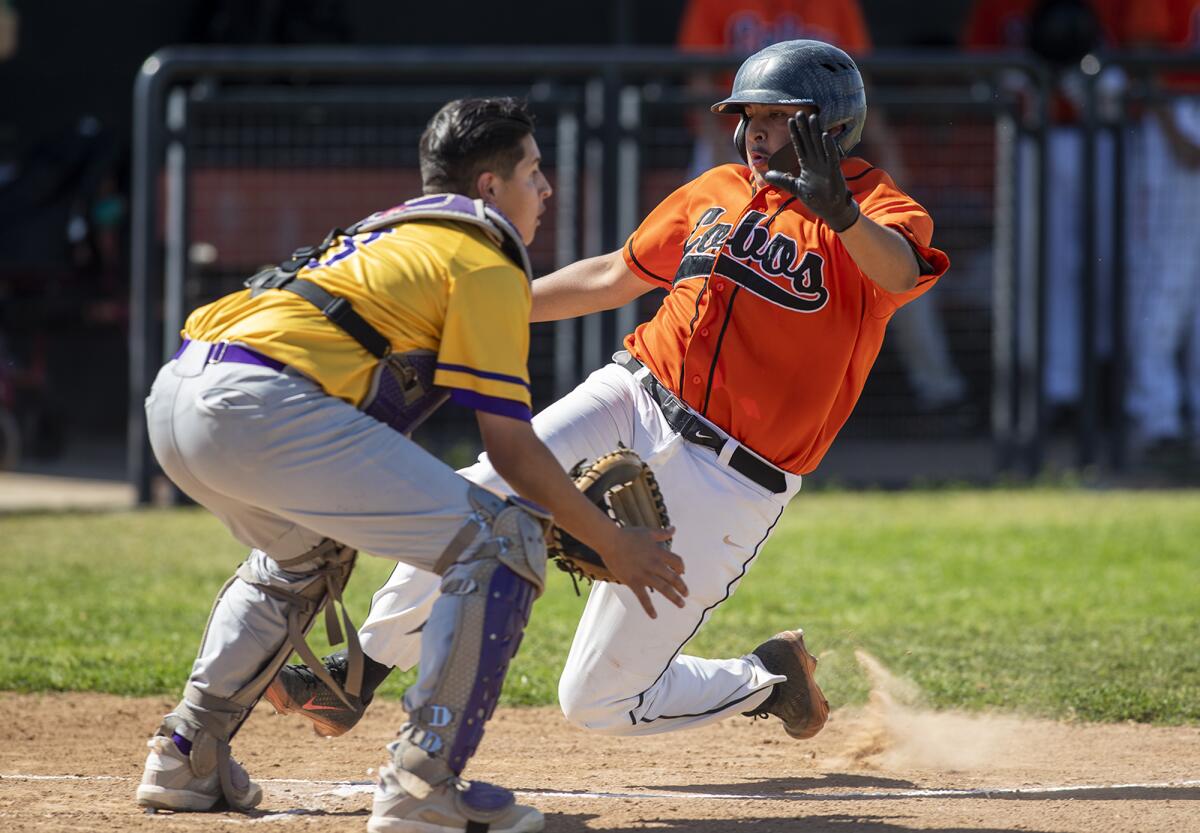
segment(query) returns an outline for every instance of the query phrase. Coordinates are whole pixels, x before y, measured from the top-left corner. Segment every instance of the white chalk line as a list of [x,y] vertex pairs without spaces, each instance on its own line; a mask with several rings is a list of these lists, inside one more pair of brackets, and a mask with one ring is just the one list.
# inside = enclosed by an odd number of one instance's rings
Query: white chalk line
[[[1106,784],[1089,784],[1013,787],[993,787],[962,789],[901,789],[881,788],[877,790],[855,792],[801,791],[786,794],[714,793],[683,791],[595,792],[591,791],[515,790],[516,795],[538,798],[690,800],[829,801],[890,800],[916,798],[994,797],[1140,789],[1175,789],[1200,787],[1200,780]],[[283,779],[256,779],[262,784],[293,785],[331,788],[319,794],[346,797],[354,794],[374,792],[374,781]],[[0,774],[0,781],[110,781],[133,782],[134,778],[125,776],[36,775],[35,774]]]

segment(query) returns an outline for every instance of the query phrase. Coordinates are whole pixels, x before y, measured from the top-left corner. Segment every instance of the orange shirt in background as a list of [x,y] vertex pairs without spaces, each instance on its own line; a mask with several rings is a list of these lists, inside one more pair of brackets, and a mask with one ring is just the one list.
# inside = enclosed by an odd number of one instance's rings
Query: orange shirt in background
[[[962,38],[962,44],[968,51],[1023,50],[1029,47],[1029,21],[1038,0],[978,0],[972,6]],[[1100,27],[1102,45],[1113,47],[1118,41],[1121,15],[1128,0],[1087,0]],[[1077,122],[1081,116],[1078,106],[1060,92],[1054,98],[1052,115],[1056,123],[1069,124]]]
[[1125,15],[1124,40],[1130,44],[1163,46],[1195,50],[1200,47],[1200,0],[1153,0],[1149,2],[1130,2]]
[[710,170],[665,198],[631,235],[624,250],[625,262],[636,275],[669,292],[655,316],[625,339],[626,347],[674,394],[747,447],[785,470],[804,475],[816,467],[856,404],[882,343],[886,323],[898,307],[926,292],[948,267],[946,255],[930,246],[934,224],[925,209],[900,190],[887,174],[856,157],[841,163],[847,184],[865,216],[901,232],[932,267],[911,292],[891,295],[866,278],[833,231],[791,195],[771,187],[755,191],[747,167],[727,164]]
[[[1142,0],[1128,3],[1122,23],[1119,42],[1130,47],[1165,48],[1167,53],[1200,53],[1200,0]],[[1200,72],[1170,72],[1163,75],[1163,85],[1174,91],[1195,94],[1200,92]]]
[[867,52],[871,45],[859,3],[855,0],[734,0],[691,0],[685,7],[677,43],[682,49],[695,50],[714,49],[747,56],[775,42],[796,39],[815,39],[831,43],[852,54]]
[[[683,12],[677,40],[677,47],[684,51],[704,51],[726,53],[744,58],[776,42],[795,39],[814,39],[833,44],[854,55],[870,51],[871,43],[858,0],[696,0],[689,0]],[[715,88],[723,91],[731,89],[734,73],[723,73],[711,80]],[[696,113],[688,112],[688,127],[696,130]]]
[[[963,36],[963,43],[968,49],[981,50],[1002,48],[1007,49],[1022,49],[1028,47],[1028,21],[1039,0],[978,0],[972,6]],[[1130,0],[1088,0],[1087,4],[1096,15],[1105,44],[1111,46],[1116,42],[1121,19]]]

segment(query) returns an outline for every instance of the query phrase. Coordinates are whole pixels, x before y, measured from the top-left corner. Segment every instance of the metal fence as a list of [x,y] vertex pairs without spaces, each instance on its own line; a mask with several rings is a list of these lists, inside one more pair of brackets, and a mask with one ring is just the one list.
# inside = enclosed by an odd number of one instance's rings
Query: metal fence
[[[186,311],[239,287],[243,277],[340,225],[419,193],[416,142],[428,117],[446,100],[464,95],[515,94],[528,97],[539,119],[538,141],[556,194],[531,252],[538,275],[583,257],[614,250],[658,201],[688,179],[694,133],[712,97],[696,91],[696,76],[729,73],[733,60],[638,49],[507,50],[279,49],[184,48],[163,50],[147,60],[136,83],[130,366],[129,468],[142,501],[149,499],[155,468],[147,446],[141,402],[158,367],[175,348]],[[896,179],[935,216],[935,243],[952,257],[952,273],[891,325],[881,358],[837,447],[903,448],[928,464],[929,448],[954,449],[952,475],[985,479],[1004,469],[1037,470],[1042,458],[1042,267],[1048,79],[1041,67],[1022,58],[878,54],[860,63],[869,79],[871,107],[863,155],[895,152]],[[617,347],[620,338],[653,311],[654,293],[622,310],[534,328],[530,362],[536,410],[567,391]],[[471,415],[451,412],[421,439],[452,462],[462,462],[475,440]],[[923,374],[957,382],[960,392],[943,403],[922,399]],[[930,472],[898,463],[913,476]]]

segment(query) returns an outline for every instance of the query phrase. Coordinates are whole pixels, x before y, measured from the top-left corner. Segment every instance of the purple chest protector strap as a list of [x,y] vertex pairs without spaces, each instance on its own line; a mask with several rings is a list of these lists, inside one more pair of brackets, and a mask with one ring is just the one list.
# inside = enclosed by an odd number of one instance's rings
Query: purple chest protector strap
[[301,296],[318,308],[332,322],[345,331],[378,360],[367,396],[359,406],[361,410],[407,436],[449,398],[449,391],[433,384],[437,354],[429,349],[392,353],[388,339],[358,314],[347,299],[331,294],[314,281],[295,277],[302,267],[315,265],[340,237],[370,232],[412,221],[445,220],[468,223],[482,229],[525,274],[528,280],[533,280],[529,258],[520,235],[503,214],[482,201],[455,194],[440,194],[420,197],[368,216],[343,232],[339,229],[332,231],[319,246],[298,249],[289,260],[253,276],[245,284],[255,296],[268,289],[282,289]]

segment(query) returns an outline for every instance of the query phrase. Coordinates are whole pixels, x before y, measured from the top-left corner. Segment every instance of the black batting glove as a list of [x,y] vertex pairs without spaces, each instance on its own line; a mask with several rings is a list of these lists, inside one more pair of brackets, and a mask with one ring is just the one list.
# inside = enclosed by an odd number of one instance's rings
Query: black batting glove
[[817,113],[806,117],[799,113],[788,121],[792,141],[799,163],[799,173],[795,175],[772,169],[764,174],[764,181],[796,196],[815,214],[827,223],[833,231],[840,233],[856,223],[860,212],[848,189],[840,167],[841,157],[833,137],[827,132],[821,130]]

